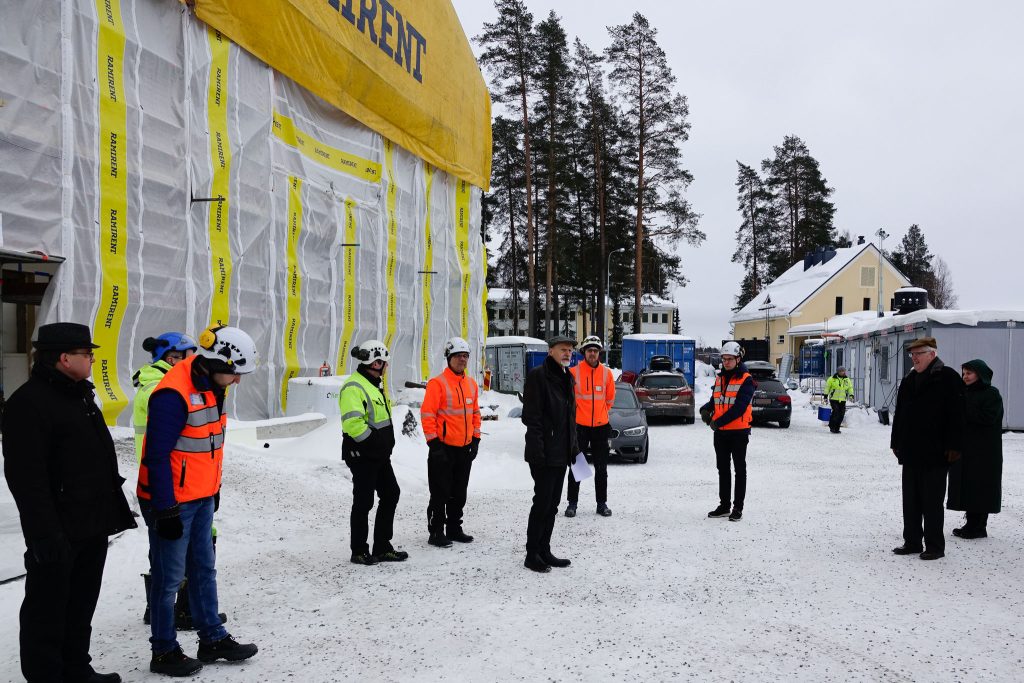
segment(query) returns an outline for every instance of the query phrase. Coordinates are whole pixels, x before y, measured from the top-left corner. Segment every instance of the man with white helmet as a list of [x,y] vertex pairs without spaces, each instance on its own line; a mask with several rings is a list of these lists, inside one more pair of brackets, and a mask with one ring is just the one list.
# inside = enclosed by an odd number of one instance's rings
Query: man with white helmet
[[[612,514],[607,504],[607,467],[609,455],[609,440],[610,433],[609,412],[614,402],[615,388],[611,370],[600,362],[600,354],[604,346],[597,336],[587,336],[581,346],[585,360],[569,370],[575,379],[576,425],[579,448],[590,455],[595,469],[595,489],[598,514],[606,517]],[[576,513],[580,484],[576,481],[570,468],[568,474],[568,485],[566,517],[574,517]]]
[[[712,397],[700,410],[701,417],[714,431],[713,439],[719,478],[719,506],[707,514],[710,519],[728,516],[730,521],[739,521],[742,517],[746,485],[746,452],[751,429],[752,415],[751,403],[755,389],[754,383],[741,360],[744,352],[737,342],[731,341],[724,344],[721,349],[721,368],[715,382]],[[731,478],[730,460],[735,468],[735,488],[732,511],[730,507]]]
[[[352,563],[372,566],[381,561],[399,562],[408,559],[408,553],[396,550],[391,544],[394,517],[400,495],[400,490],[390,459],[395,442],[390,403],[384,391],[383,375],[390,360],[389,351],[381,341],[371,339],[353,348],[350,355],[358,361],[357,370],[350,375],[340,392],[339,403],[343,432],[342,457],[352,474],[353,496],[350,518]],[[374,504],[375,490],[379,499],[374,527],[374,546],[371,553],[368,543],[368,515]]]
[[[202,668],[204,662],[246,660],[257,653],[257,645],[238,643],[225,629],[219,616],[212,530],[213,515],[220,492],[227,416],[224,407],[227,389],[258,368],[259,357],[252,337],[236,327],[220,326],[207,329],[198,339],[198,352],[176,364],[164,376],[151,396],[137,491],[142,512],[149,529],[150,555],[152,564],[151,613],[152,672],[175,676],[189,676]],[[197,659],[185,656],[176,638],[174,606],[176,594],[187,570],[193,622],[199,634]]]
[[463,532],[462,524],[472,463],[478,452],[481,433],[478,384],[466,372],[470,354],[470,345],[462,337],[453,337],[446,343],[444,351],[447,367],[428,382],[421,410],[421,422],[428,447],[428,481],[430,498],[427,510],[428,543],[438,547],[450,547],[453,541],[464,543],[472,542],[473,537]]

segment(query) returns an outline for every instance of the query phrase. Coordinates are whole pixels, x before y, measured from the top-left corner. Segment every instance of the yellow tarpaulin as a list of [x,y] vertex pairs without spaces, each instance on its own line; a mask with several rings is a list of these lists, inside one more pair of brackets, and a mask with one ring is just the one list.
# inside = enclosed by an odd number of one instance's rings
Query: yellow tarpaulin
[[491,126],[489,94],[464,31],[449,0],[186,0],[201,20],[215,28],[261,60],[377,132],[430,163],[484,190],[489,189],[491,158]]

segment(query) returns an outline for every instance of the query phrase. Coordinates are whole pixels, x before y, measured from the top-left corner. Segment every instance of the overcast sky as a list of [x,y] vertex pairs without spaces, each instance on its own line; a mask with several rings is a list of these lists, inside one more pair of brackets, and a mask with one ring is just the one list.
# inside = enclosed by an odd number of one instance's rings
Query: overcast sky
[[[598,52],[609,44],[606,26],[628,23],[634,10],[643,13],[659,31],[659,41],[690,107],[691,138],[684,146],[684,164],[696,178],[687,193],[709,238],[700,248],[682,247],[683,267],[691,283],[677,293],[685,333],[718,343],[728,332],[728,319],[742,272],[731,260],[739,218],[735,185],[737,160],[756,167],[788,133],[800,136],[807,144],[834,192],[837,228],[873,238],[880,227],[891,235],[884,246],[893,247],[913,222],[921,226],[930,249],[949,263],[961,308],[1024,309],[1020,275],[1024,269],[1024,3],[1009,0],[978,3],[923,1],[837,3],[751,0],[722,2],[687,1],[527,0],[536,21],[554,10],[561,18],[571,42],[576,35]],[[452,0],[468,36],[475,37],[497,14],[488,0]]]

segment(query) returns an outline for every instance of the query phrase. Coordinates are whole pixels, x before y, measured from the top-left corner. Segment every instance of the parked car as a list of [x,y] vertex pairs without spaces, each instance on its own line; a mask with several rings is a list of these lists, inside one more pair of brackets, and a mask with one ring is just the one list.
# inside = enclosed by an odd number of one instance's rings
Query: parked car
[[684,422],[692,424],[695,416],[693,391],[682,374],[674,372],[651,372],[639,376],[636,381],[636,395],[648,416],[673,416],[682,418]]
[[649,455],[649,441],[646,414],[641,405],[632,386],[618,381],[615,387],[616,391],[614,403],[609,413],[610,430],[609,443],[612,455],[631,459],[635,462],[646,463]]
[[763,424],[769,422],[777,422],[782,429],[790,426],[792,410],[792,401],[782,382],[774,377],[768,378],[763,377],[754,379],[756,386],[754,396],[752,400],[752,419],[754,424]]
[[776,366],[770,362],[753,360],[745,362],[748,373],[756,380],[776,377]]

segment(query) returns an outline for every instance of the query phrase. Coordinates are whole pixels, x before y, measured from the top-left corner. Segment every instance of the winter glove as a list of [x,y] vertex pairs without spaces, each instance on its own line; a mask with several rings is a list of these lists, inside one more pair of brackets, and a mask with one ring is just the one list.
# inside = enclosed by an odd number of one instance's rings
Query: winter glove
[[183,534],[183,526],[177,506],[175,506],[164,516],[157,518],[155,521],[156,532],[161,538],[172,541],[180,539]]
[[713,431],[719,431],[720,427],[720,426],[717,421],[718,420],[709,420],[709,425]]
[[217,512],[219,510],[220,500],[220,488],[214,495],[213,497],[214,503],[214,512]]
[[468,448],[471,461],[475,459],[478,453],[480,441],[480,438],[474,437],[471,442]]
[[71,558],[71,548],[70,544],[63,534],[58,533],[56,536],[48,537],[32,541],[29,545],[34,560],[41,565],[59,564],[69,562]]
[[949,463],[952,463],[960,459],[961,455],[960,451],[952,450],[946,450],[945,454]]

